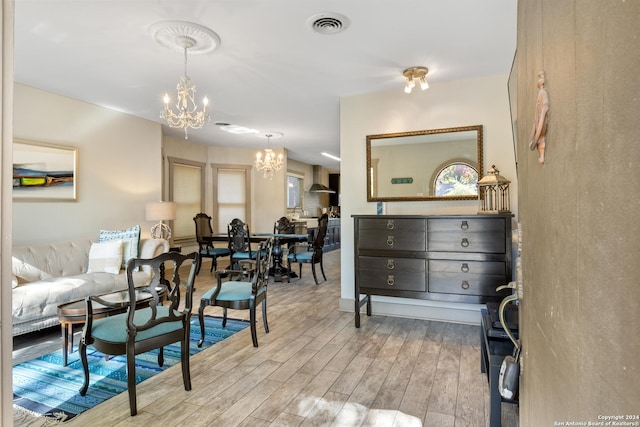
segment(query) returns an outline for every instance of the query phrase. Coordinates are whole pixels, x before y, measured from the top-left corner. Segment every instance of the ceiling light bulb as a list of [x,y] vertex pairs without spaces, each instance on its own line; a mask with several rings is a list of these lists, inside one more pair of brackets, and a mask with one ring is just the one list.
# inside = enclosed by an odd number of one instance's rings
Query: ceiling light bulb
[[412,92],[412,90],[411,85],[410,87],[408,83],[405,85],[404,92],[408,94]]
[[426,80],[426,76],[422,75],[419,79],[420,86],[422,90],[425,90],[429,88],[429,85],[427,81]]

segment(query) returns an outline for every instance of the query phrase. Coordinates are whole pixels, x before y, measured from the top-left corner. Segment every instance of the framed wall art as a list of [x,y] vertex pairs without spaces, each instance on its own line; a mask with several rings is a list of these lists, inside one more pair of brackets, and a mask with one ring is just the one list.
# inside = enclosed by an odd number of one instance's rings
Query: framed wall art
[[14,140],[13,147],[13,201],[27,200],[32,201],[77,201],[77,162],[78,148],[24,140]]

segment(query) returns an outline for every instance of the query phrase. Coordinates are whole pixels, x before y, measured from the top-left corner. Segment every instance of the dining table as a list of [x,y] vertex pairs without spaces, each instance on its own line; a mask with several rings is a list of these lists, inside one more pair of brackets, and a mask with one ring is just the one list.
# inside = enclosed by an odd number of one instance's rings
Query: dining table
[[[298,277],[296,273],[283,264],[283,250],[282,245],[285,244],[307,242],[309,237],[307,234],[272,233],[254,233],[250,234],[250,242],[259,242],[273,237],[272,260],[272,266],[270,270],[270,275],[274,277],[274,282],[282,282],[285,277],[288,279]],[[211,242],[229,242],[229,237],[227,233],[215,233],[211,235],[203,237],[204,240]]]

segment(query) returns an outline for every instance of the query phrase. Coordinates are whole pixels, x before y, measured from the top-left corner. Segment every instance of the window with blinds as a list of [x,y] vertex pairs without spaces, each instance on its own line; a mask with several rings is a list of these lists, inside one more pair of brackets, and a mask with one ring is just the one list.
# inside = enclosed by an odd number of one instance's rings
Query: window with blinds
[[214,201],[214,212],[216,213],[213,226],[215,232],[227,233],[227,226],[234,218],[238,218],[242,220],[246,223],[250,223],[250,185],[249,174],[252,166],[232,165],[234,166],[217,165],[213,165]]
[[174,241],[182,241],[195,239],[195,226],[193,218],[198,212],[203,212],[204,206],[204,176],[205,164],[186,160],[169,158],[169,175],[170,199],[176,203],[176,218],[173,222],[173,235]]

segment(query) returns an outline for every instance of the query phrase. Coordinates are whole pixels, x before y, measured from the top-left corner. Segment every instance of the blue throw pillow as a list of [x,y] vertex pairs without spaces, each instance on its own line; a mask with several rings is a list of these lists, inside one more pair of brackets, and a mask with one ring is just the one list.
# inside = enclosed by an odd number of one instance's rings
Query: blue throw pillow
[[139,253],[140,233],[140,226],[137,225],[124,230],[101,230],[100,229],[98,243],[114,240],[123,240],[123,248],[122,267],[125,268],[130,259],[138,257]]

